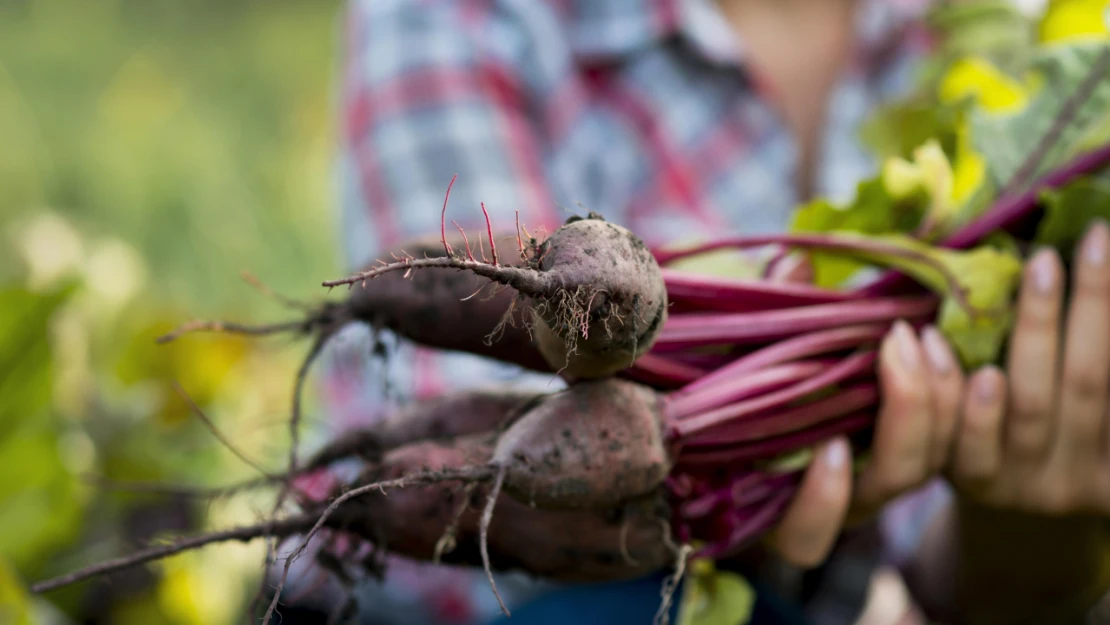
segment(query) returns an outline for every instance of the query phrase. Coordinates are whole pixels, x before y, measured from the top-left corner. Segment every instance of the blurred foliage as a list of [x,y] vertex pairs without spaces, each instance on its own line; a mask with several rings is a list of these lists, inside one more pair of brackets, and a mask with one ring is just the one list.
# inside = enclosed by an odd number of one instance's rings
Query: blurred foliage
[[5,137],[0,156],[0,212],[9,223],[49,207],[74,222],[80,232],[115,235],[140,249],[154,277],[145,287],[161,301],[212,311],[245,304],[241,284],[227,278],[245,267],[256,271],[275,288],[305,292],[338,266],[331,249],[333,212],[328,209],[331,126],[331,81],[335,59],[337,15],[335,2],[182,2],[144,0],[83,2],[0,2],[0,136]]
[[285,340],[254,341],[215,335],[187,337],[167,346],[155,346],[154,337],[193,316],[268,321],[288,314],[240,280],[239,271],[250,270],[275,289],[297,297],[317,298],[320,279],[341,269],[334,238],[330,167],[333,136],[332,91],[340,22],[338,1],[10,1],[0,2],[0,478],[0,623],[228,623],[236,620],[257,585],[263,545],[229,545],[172,558],[115,582],[82,584],[40,597],[28,595],[25,584],[179,533],[251,521],[262,504],[249,498],[199,505],[183,500],[99,490],[86,476],[210,485],[223,484],[254,475],[214,440],[171,389],[176,380],[248,455],[276,469],[288,444],[283,426],[295,367],[307,344]]

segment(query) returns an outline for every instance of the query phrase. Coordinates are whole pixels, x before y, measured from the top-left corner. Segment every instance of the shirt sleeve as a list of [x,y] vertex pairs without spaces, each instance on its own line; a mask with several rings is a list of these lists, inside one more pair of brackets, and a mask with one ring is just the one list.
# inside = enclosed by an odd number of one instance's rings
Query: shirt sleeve
[[457,174],[447,210],[447,228],[455,221],[471,233],[485,231],[480,202],[485,202],[495,229],[512,229],[517,211],[526,227],[552,228],[555,215],[544,171],[545,142],[530,112],[532,104],[526,85],[528,67],[523,54],[494,47],[506,40],[527,40],[526,32],[510,38],[484,36],[492,26],[502,32],[513,25],[489,23],[499,18],[492,12],[471,10],[472,1],[418,2],[411,0],[355,0],[349,7],[343,73],[340,164],[343,242],[351,269],[376,259],[379,254],[409,238],[439,232],[441,209],[450,180]]

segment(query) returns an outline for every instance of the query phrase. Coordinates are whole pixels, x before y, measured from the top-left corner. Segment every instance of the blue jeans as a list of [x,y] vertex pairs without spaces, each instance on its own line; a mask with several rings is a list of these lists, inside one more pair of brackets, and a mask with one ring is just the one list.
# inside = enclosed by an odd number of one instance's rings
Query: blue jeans
[[[570,586],[557,589],[513,610],[511,619],[499,616],[486,625],[651,625],[661,602],[660,589],[667,572],[630,581]],[[757,596],[750,625],[803,625],[807,622],[799,607],[790,604],[752,580]],[[681,584],[677,589],[672,603],[670,623],[675,622],[682,590]]]

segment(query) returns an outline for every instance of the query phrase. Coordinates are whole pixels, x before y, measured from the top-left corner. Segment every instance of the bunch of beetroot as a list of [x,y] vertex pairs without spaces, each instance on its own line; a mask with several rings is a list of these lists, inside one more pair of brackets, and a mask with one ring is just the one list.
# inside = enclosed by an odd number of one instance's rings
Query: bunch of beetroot
[[[36,586],[41,591],[218,540],[303,536],[286,567],[265,619],[272,617],[290,565],[320,530],[356,536],[383,551],[413,558],[522,571],[553,579],[570,581],[626,579],[670,566],[695,544],[700,555],[725,558],[752,544],[777,521],[801,480],[805,450],[834,435],[848,434],[863,453],[880,399],[876,377],[877,344],[894,322],[933,323],[976,339],[967,354],[989,353],[1006,330],[1005,319],[1020,263],[983,242],[1003,231],[1016,236],[1040,208],[1041,191],[1063,186],[1110,164],[1110,148],[1101,148],[1057,169],[1019,194],[1009,194],[941,241],[842,234],[806,234],[724,239],[681,251],[650,251],[635,234],[594,214],[572,218],[542,241],[521,228],[496,234],[491,225],[475,239],[447,237],[446,227],[429,241],[408,243],[392,253],[393,259],[324,286],[352,286],[347,300],[329,303],[294,322],[265,327],[196,322],[183,328],[264,334],[294,330],[314,336],[314,344],[298,376],[291,422],[294,443],[287,474],[259,481],[281,486],[276,514],[292,489],[291,480],[351,456],[364,459],[364,471],[322,503],[300,497],[297,511],[254,526],[198,537],[77,572]],[[543,395],[464,391],[414,403],[382,423],[332,442],[302,463],[296,453],[300,389],[310,364],[339,326],[363,321],[431,348],[469,352],[563,377],[568,388]],[[666,268],[680,258],[718,249],[749,249],[769,246],[840,255],[896,271],[862,286],[839,289],[702,275]],[[1004,278],[975,283],[964,269],[987,260],[1005,268]],[[362,560],[336,566],[373,566]]]

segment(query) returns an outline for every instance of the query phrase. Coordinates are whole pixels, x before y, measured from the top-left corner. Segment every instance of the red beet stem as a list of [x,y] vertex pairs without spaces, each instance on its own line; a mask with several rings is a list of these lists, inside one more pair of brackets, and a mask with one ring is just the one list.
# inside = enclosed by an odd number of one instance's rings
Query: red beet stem
[[707,375],[712,371],[730,363],[747,354],[739,348],[735,350],[729,349],[717,353],[692,351],[688,352],[673,352],[665,355],[672,360],[690,365],[705,370]]
[[878,386],[873,383],[861,383],[838,392],[834,395],[794,408],[783,410],[774,410],[749,418],[737,420],[715,429],[683,440],[683,451],[696,452],[700,449],[710,450],[757,441],[804,430],[837,418],[874,407],[879,401]]
[[772,245],[781,245],[799,248],[818,249],[896,257],[905,259],[928,266],[939,274],[946,283],[948,293],[969,311],[973,310],[965,295],[958,278],[941,262],[927,254],[883,241],[849,233],[849,238],[832,233],[821,233],[817,234],[804,233],[798,234],[767,235],[742,237],[729,237],[708,242],[688,249],[661,253],[660,263],[719,249],[742,249]]
[[848,357],[837,364],[806,380],[780,390],[739,402],[720,408],[681,419],[673,419],[672,424],[673,431],[678,440],[682,441],[694,435],[742,418],[776,407],[781,406],[810,394],[824,389],[872,368],[876,362],[877,354],[875,350],[868,350]]
[[668,418],[679,419],[730,404],[745,399],[770,392],[812,377],[829,367],[831,361],[803,361],[764,369],[745,376],[721,379],[717,384],[702,387],[698,392],[674,394],[668,396],[666,412]]
[[622,372],[622,376],[642,383],[664,388],[676,388],[701,378],[708,374],[705,369],[657,354],[648,353],[639,357],[632,367]]
[[868,410],[830,421],[809,429],[734,447],[703,452],[684,450],[678,460],[679,466],[694,468],[699,467],[724,465],[770,459],[785,453],[808,447],[840,434],[850,434],[860,431],[874,423],[875,415],[874,410]]
[[840,291],[804,285],[755,280],[742,280],[704,275],[664,268],[663,273],[669,300],[700,308],[751,310],[765,310],[815,304],[827,303],[857,299],[858,295],[848,291]]
[[737,494],[746,496],[750,493],[760,493],[763,489],[759,488],[767,478],[766,474],[757,471],[753,471],[740,476],[730,485],[715,489],[700,496],[683,501],[679,508],[679,513],[684,519],[692,520],[707,516],[716,508],[726,503],[732,503]]
[[829,353],[837,350],[854,348],[879,339],[888,331],[889,323],[842,327],[809,333],[780,341],[746,355],[682,387],[676,394],[690,394],[732,378],[737,375],[756,371],[766,367],[801,358]]
[[751,514],[736,514],[737,522],[732,533],[725,541],[710,544],[700,550],[697,555],[713,558],[720,558],[743,549],[769,528],[773,526],[794,496],[795,487],[779,491],[771,498],[757,507]]
[[669,318],[655,344],[655,349],[660,352],[674,351],[710,345],[756,343],[796,336],[801,333],[875,322],[891,322],[900,318],[911,319],[930,315],[936,311],[937,299],[932,296],[877,298],[868,300],[804,306],[790,309],[751,313],[674,315]]
[[773,473],[757,470],[748,470],[733,477],[728,485],[711,490],[697,497],[689,499],[681,504],[679,512],[684,519],[693,520],[705,517],[724,505],[731,509],[744,508],[763,501],[775,492],[797,480],[799,472]]
[[804,470],[795,470],[781,473],[762,472],[763,478],[760,482],[749,488],[741,488],[742,484],[735,482],[731,485],[731,506],[735,509],[745,508],[764,500],[771,495],[785,487],[796,484],[804,473]]

